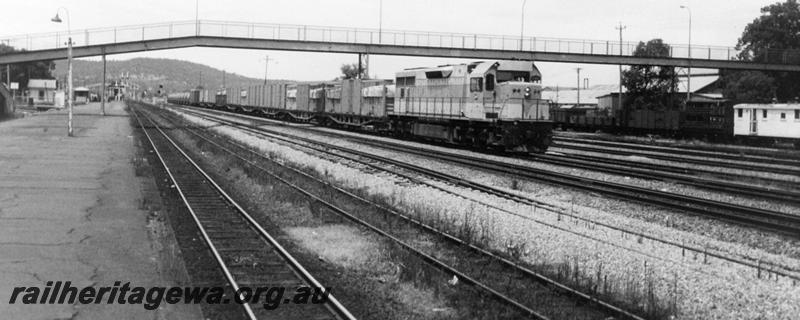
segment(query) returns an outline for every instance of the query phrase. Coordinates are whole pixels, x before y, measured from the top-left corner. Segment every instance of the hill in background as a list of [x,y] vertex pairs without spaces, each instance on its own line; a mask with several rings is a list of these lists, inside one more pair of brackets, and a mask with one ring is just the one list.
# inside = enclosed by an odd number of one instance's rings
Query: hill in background
[[[220,88],[222,84],[223,71],[206,65],[180,60],[152,58],[136,58],[128,60],[108,60],[106,65],[107,79],[111,81],[120,79],[122,73],[130,76],[129,82],[138,84],[142,88],[148,88],[152,90],[162,84],[168,92],[184,91],[188,89],[197,87],[200,83],[200,78],[202,73],[202,85],[206,88]],[[102,61],[73,60],[73,86],[86,86],[93,90],[101,86],[103,66]],[[241,76],[234,73],[226,73],[225,78],[226,87],[262,84],[264,80]],[[67,68],[67,60],[58,60],[56,64],[56,69],[53,74],[60,81],[66,80]]]

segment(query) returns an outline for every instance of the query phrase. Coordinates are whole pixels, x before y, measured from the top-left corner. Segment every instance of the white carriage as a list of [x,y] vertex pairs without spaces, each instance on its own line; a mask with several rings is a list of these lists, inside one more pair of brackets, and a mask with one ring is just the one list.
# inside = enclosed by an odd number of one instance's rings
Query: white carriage
[[741,136],[774,138],[778,140],[789,140],[800,141],[800,103],[788,103],[786,104],[738,104],[734,106],[734,136]]

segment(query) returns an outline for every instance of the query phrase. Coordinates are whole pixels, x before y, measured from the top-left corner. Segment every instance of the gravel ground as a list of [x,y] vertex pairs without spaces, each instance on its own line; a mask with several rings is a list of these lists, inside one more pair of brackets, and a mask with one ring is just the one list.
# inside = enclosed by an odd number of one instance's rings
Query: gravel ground
[[[673,248],[631,237],[622,237],[613,232],[605,232],[591,224],[578,223],[539,211],[534,217],[540,221],[532,221],[533,208],[521,206],[515,209],[529,216],[521,217],[470,202],[432,188],[408,183],[390,176],[367,173],[339,164],[317,158],[281,145],[248,136],[229,128],[216,128],[218,131],[277,155],[291,162],[304,164],[349,188],[360,189],[392,199],[396,204],[420,215],[437,212],[456,225],[475,224],[492,235],[492,246],[500,251],[512,244],[528,247],[524,259],[533,264],[563,264],[585,275],[579,281],[602,281],[603,287],[622,296],[636,300],[651,293],[657,300],[656,305],[675,304],[680,318],[697,319],[726,318],[749,319],[792,319],[800,315],[800,288],[782,278],[766,280],[751,269],[717,261],[704,262],[704,258],[689,254],[684,255]],[[521,182],[516,184],[519,190],[540,200],[570,206],[575,213],[599,219],[606,219],[674,239],[683,239],[702,244],[711,244],[727,251],[749,256],[760,256],[767,260],[779,260],[783,264],[798,266],[798,261],[786,256],[775,256],[754,248],[716,241],[703,236],[684,232],[639,220],[637,215],[649,216],[654,211],[634,205],[608,203],[613,201],[594,196],[566,192],[560,188]],[[458,175],[466,174],[478,181],[488,181],[495,185],[512,185],[509,178],[499,177],[450,166],[447,171]],[[639,212],[628,217],[572,204],[588,203],[595,208],[596,202],[614,207]],[[739,237],[749,238],[746,230],[724,230],[732,227],[721,225],[717,227],[713,221],[703,221],[707,232],[731,231]],[[674,216],[676,226],[691,224],[691,217]],[[519,206],[499,199],[486,199],[499,206]],[[459,188],[462,195],[473,193]],[[663,221],[663,215],[652,220]]]

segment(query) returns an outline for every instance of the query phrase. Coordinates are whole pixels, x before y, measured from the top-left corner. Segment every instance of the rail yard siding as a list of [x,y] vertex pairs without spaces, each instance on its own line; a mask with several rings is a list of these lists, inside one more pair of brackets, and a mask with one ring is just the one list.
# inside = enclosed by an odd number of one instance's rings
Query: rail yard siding
[[[276,156],[294,165],[305,166],[345,187],[362,189],[376,196],[392,199],[399,207],[417,215],[436,214],[458,226],[470,223],[492,237],[490,246],[503,251],[508,243],[526,243],[531,252],[525,259],[534,264],[565,265],[580,272],[583,279],[592,279],[601,273],[610,285],[608,290],[621,295],[629,295],[636,291],[643,292],[649,288],[660,303],[675,303],[681,319],[758,319],[766,315],[772,319],[794,319],[800,312],[800,288],[789,281],[760,278],[751,270],[727,264],[705,264],[702,258],[684,257],[678,252],[665,252],[656,244],[644,246],[636,239],[621,239],[612,233],[592,235],[607,242],[588,239],[582,235],[585,227],[578,224],[567,232],[525,218],[512,216],[484,206],[472,204],[460,198],[429,187],[404,183],[394,176],[372,174],[315,157],[291,148],[247,135],[230,128],[218,127],[211,129]],[[512,211],[547,222],[558,223],[558,217],[539,214],[534,216],[531,206],[505,204]],[[183,115],[191,121],[203,125],[210,125],[213,123],[195,117]]]

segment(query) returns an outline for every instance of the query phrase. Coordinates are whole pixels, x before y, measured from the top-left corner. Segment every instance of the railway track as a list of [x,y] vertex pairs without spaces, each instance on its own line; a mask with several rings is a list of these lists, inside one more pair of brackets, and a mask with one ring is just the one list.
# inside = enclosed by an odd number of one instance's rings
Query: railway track
[[[203,169],[166,134],[159,125],[147,116],[132,108],[132,112],[188,210],[226,280],[233,289],[235,297],[245,301],[249,300],[258,288],[283,288],[289,297],[299,288],[324,288],[321,284],[301,265],[209,176]],[[329,295],[326,304],[297,304],[284,302],[275,310],[267,310],[261,305],[264,301],[253,301],[241,304],[247,317],[253,319],[356,319],[336,299],[333,295]]]
[[634,200],[648,204],[677,209],[703,216],[711,216],[729,221],[779,232],[795,237],[800,237],[800,216],[716,201],[634,186],[575,176],[480,158],[458,155],[426,149],[388,143],[378,143],[368,142],[373,146],[405,152],[443,161],[460,164],[489,171],[580,189],[609,195],[628,200]]
[[[748,196],[758,199],[776,200],[791,203],[800,203],[800,191],[796,183],[776,179],[751,177],[722,173],[709,170],[691,169],[678,166],[669,166],[591,156],[571,154],[541,154],[518,157],[524,160],[532,160],[557,165],[652,180],[657,180],[680,183],[709,190]],[[738,182],[742,180],[755,180],[762,183],[767,183],[771,188],[761,185]],[[723,177],[734,182],[722,181],[703,177],[698,175]]]
[[[572,315],[567,318],[590,319],[607,319],[609,315],[616,319],[644,319],[639,316],[589,294],[577,290],[539,273],[505,257],[487,250],[419,220],[354,194],[285,164],[277,162],[234,141],[227,140],[222,143],[216,142],[215,137],[190,129],[191,134],[221,149],[278,180],[287,184],[336,213],[389,239],[436,268],[486,293],[498,301],[518,310],[525,316],[536,319],[550,319],[548,315],[528,306],[534,303],[547,303],[552,312],[560,313],[564,310],[576,310],[578,316]],[[434,253],[419,249],[410,243],[414,239],[418,239],[421,235],[409,234],[405,231],[395,231],[397,223],[376,221],[380,215],[370,214],[358,214],[359,210],[347,211],[306,189],[287,181],[284,177],[258,165],[252,158],[256,158],[274,164],[353,199],[385,212],[396,218],[416,226],[426,233],[435,235],[454,246],[453,256],[462,257],[467,261],[452,261],[448,263],[439,258],[449,248],[437,245]],[[581,310],[590,306],[590,310]]]
[[[654,159],[711,166],[753,171],[758,171],[791,175],[800,175],[800,162],[791,160],[785,160],[773,159],[782,163],[769,163],[779,165],[782,167],[769,166],[764,164],[768,158],[762,157],[754,158],[750,157],[745,159],[741,158],[727,159],[746,162],[750,160],[750,163],[740,163],[715,160],[712,158],[703,159],[695,158],[690,158],[683,155],[696,156],[687,154],[683,151],[672,151],[672,155],[665,150],[656,150],[638,151],[640,148],[625,146],[620,146],[619,143],[604,142],[592,140],[590,141],[568,138],[557,138],[562,142],[558,142],[551,147],[573,150],[593,152],[626,156],[639,156]],[[712,157],[707,155],[695,157]],[[633,145],[637,147],[648,147],[637,145]]]
[[[703,177],[713,177],[724,180],[745,182],[744,181],[752,182],[755,184],[747,184],[751,188],[759,188],[755,185],[765,185],[773,187],[771,188],[762,188],[765,190],[773,189],[780,190],[780,189],[800,192],[800,187],[797,183],[785,180],[752,176],[740,175],[724,172],[694,168],[687,168],[684,166],[646,163],[635,161],[616,159],[597,156],[593,156],[578,154],[557,154],[558,158],[572,160],[581,160],[592,163],[610,164],[622,166],[625,168],[635,168],[661,172]],[[669,179],[672,181],[678,181],[680,180]],[[797,199],[789,199],[791,202]]]
[[606,159],[597,157],[585,159],[544,154],[530,156],[540,162],[614,174],[645,179],[655,179],[665,181],[672,181],[687,185],[715,191],[766,199],[796,203],[800,202],[800,192],[779,189],[766,188],[749,184],[721,181],[661,171],[652,166],[646,169],[638,169],[628,163],[607,162]]
[[[488,171],[579,189],[608,195],[627,200],[633,200],[647,204],[676,209],[697,215],[712,217],[727,221],[783,234],[800,239],[800,216],[757,208],[710,200],[624,184],[609,182],[512,164],[505,162],[440,151],[384,141],[379,142],[368,139],[359,139],[358,142],[375,147],[413,154],[442,161],[459,164]],[[344,136],[327,132],[328,135]],[[353,139],[352,135],[346,138]]]
[[666,150],[674,151],[682,153],[686,152],[700,156],[711,155],[711,156],[720,154],[723,157],[733,160],[745,158],[752,158],[756,159],[763,158],[767,158],[767,161],[774,159],[779,159],[781,163],[787,163],[794,160],[795,166],[800,160],[800,152],[794,151],[790,149],[747,150],[737,149],[723,149],[719,147],[712,146],[690,145],[672,145],[640,143],[632,142],[616,141],[590,136],[581,136],[573,137],[568,135],[555,133],[554,141],[574,139],[583,141],[602,142],[613,143],[643,150],[651,150],[653,151]]
[[[299,142],[317,145],[321,147],[302,146],[316,151],[333,155],[347,160],[353,161],[413,180],[413,177],[375,165],[369,161],[360,160],[351,156],[343,155],[334,151],[340,151],[379,162],[421,173],[441,181],[468,188],[510,200],[539,207],[579,220],[613,230],[619,231],[646,239],[666,244],[684,250],[690,251],[760,270],[764,269],[773,274],[800,281],[800,270],[790,267],[768,263],[749,258],[731,256],[724,253],[709,252],[707,249],[689,246],[613,226],[600,221],[596,221],[572,214],[565,209],[557,207],[526,197],[510,193],[441,172],[399,161],[348,148],[313,140],[255,126],[252,122],[244,123],[223,119],[190,109],[184,109],[184,111],[198,117],[228,125],[253,134],[267,138],[280,140],[296,146]],[[496,207],[494,208],[514,215],[518,214]],[[446,190],[442,190],[446,192],[453,192]]]

